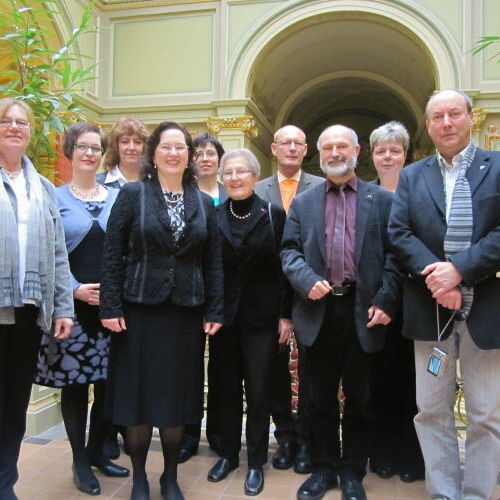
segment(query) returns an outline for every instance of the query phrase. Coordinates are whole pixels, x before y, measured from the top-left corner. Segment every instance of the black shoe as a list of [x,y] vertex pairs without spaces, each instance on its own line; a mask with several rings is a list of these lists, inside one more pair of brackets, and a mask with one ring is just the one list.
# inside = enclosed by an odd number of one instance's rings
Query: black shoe
[[210,470],[207,477],[208,481],[214,482],[218,482],[226,478],[229,472],[230,472],[238,467],[238,462],[232,462],[224,458],[220,458],[216,463]]
[[404,482],[408,483],[416,481],[425,479],[425,474],[423,471],[419,471],[411,469],[406,469],[408,470],[401,470],[400,475],[400,479]]
[[77,469],[73,463],[72,468],[74,480],[76,487],[81,491],[87,494],[95,496],[100,495],[101,491],[99,483],[97,479],[89,467],[88,471],[83,471],[81,468]]
[[110,477],[128,477],[130,473],[129,469],[126,468],[112,462],[108,459],[89,459],[91,466],[95,467],[101,471],[105,476]]
[[131,492],[130,500],[150,500],[149,489],[149,482],[145,479],[141,481],[134,481]]
[[297,453],[295,457],[293,468],[294,472],[300,474],[307,474],[312,472],[312,467],[309,446],[305,444],[301,444],[298,449]]
[[327,491],[336,487],[337,485],[337,476],[333,473],[317,472],[312,474],[299,488],[297,492],[297,500],[319,500],[325,495]]
[[272,462],[274,467],[281,470],[289,469],[294,464],[294,460],[296,455],[297,448],[297,444],[289,441],[285,441],[281,443],[280,442],[278,451],[274,454]]
[[366,495],[361,481],[357,479],[341,479],[340,483],[340,487],[342,491],[341,500],[366,500]]
[[104,455],[113,460],[119,458],[120,454],[120,448],[118,442],[117,435],[112,436],[107,436],[104,441],[103,448]]
[[178,463],[184,463],[197,454],[197,450],[192,450],[185,448],[181,448],[178,455]]
[[254,496],[259,494],[263,490],[264,484],[264,476],[262,467],[258,467],[256,468],[249,468],[247,474],[246,479],[244,485],[244,491],[245,495]]

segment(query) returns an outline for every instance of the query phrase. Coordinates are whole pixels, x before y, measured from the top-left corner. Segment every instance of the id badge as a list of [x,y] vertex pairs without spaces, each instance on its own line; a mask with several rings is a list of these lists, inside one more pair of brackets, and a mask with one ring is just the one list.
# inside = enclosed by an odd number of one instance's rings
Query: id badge
[[430,355],[429,361],[427,367],[428,372],[436,377],[439,377],[443,375],[448,354],[444,351],[437,347],[434,347],[432,352]]

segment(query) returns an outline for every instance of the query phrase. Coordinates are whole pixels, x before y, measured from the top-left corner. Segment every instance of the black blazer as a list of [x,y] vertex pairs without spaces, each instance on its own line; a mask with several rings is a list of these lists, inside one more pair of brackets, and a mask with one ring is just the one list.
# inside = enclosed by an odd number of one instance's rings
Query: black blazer
[[[355,320],[356,330],[361,346],[365,352],[376,352],[384,347],[386,327],[381,324],[367,329],[368,310],[371,305],[376,305],[392,318],[395,318],[400,302],[401,278],[391,251],[387,233],[387,226],[392,200],[392,193],[380,187],[358,179],[356,199],[355,258],[356,267]],[[303,345],[311,346],[317,338],[325,313],[326,299],[314,300],[307,299],[307,294],[316,282],[325,279],[327,270],[325,232],[325,213],[326,180],[322,183],[300,194],[293,200],[288,216],[283,237],[281,257],[284,271],[295,292],[292,316],[296,336]]]
[[[122,187],[109,217],[101,274],[100,318],[123,317],[122,301],[150,304],[158,304],[169,298],[175,304],[191,307],[204,305],[206,321],[223,322],[223,288],[222,265],[215,210],[212,199],[191,185],[184,185],[185,228],[179,240],[175,243],[161,187],[157,179],[128,183]],[[141,197],[141,185],[143,189],[144,198]]]
[[218,212],[217,217],[221,239],[224,273],[225,306],[224,310],[225,324],[230,324],[234,322],[236,314],[244,315],[246,322],[255,329],[270,328],[277,328],[279,317],[290,317],[290,289],[283,275],[279,259],[279,246],[283,232],[286,215],[283,209],[271,204],[272,229],[269,213],[269,204],[255,195],[252,207],[252,212],[247,222],[241,244],[236,246],[231,231],[231,216],[228,209],[229,200],[217,207]]
[[[445,212],[445,198],[442,174],[436,156],[431,156],[406,167],[402,171],[392,210],[389,227],[389,234],[397,256],[405,272],[403,302],[403,333],[410,338],[418,340],[437,341],[436,303],[427,287],[421,273],[426,265],[439,261],[445,261],[444,250],[444,240],[447,228]],[[497,276],[500,266],[500,153],[478,149],[473,161],[466,174],[471,189],[473,216],[473,233],[471,246],[466,250],[455,254],[450,259],[461,274],[465,285],[474,287],[474,300],[467,322],[472,339],[480,349],[500,348],[500,316],[498,312],[500,301],[500,280]],[[442,329],[451,315],[450,310],[439,307]],[[452,322],[446,334],[451,332]]]

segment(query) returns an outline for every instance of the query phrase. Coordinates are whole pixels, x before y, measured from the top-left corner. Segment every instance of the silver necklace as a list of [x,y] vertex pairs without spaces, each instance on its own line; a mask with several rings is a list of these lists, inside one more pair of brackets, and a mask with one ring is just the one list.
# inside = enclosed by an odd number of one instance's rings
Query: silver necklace
[[231,201],[230,199],[229,206],[229,207],[231,215],[235,217],[236,219],[243,220],[247,219],[251,214],[251,210],[246,214],[241,216],[235,213],[235,212],[233,209],[232,199]]
[[175,193],[167,191],[163,191],[164,197],[166,202],[169,203],[174,204],[179,203],[183,198],[183,194],[185,193]]
[[70,183],[69,187],[74,196],[79,199],[83,201],[87,201],[92,200],[98,196],[100,192],[100,185],[98,184],[90,191],[86,192],[79,189],[72,183]]

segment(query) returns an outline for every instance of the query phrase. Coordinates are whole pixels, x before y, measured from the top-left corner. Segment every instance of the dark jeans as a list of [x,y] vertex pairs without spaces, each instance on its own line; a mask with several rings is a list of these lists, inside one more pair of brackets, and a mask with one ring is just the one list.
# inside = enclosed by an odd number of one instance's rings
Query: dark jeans
[[219,403],[219,414],[224,416],[223,425],[220,426],[221,446],[221,456],[236,462],[241,446],[241,431],[243,412],[243,383],[244,385],[247,408],[246,437],[249,467],[258,467],[264,465],[267,461],[269,434],[271,390],[271,367],[277,347],[277,337],[275,329],[255,331],[247,327],[245,321],[240,321],[235,324],[223,327],[212,339],[211,351],[212,361],[217,372]]
[[3,491],[8,491],[18,479],[17,462],[26,426],[26,415],[36,364],[37,357],[41,339],[41,332],[36,323],[38,308],[29,304],[24,307],[15,309],[15,325],[0,325],[0,499]]
[[[325,316],[319,333],[313,345],[309,347],[303,346],[310,402],[311,458],[314,471],[332,471],[344,478],[362,479],[366,472],[367,459],[373,437],[374,419],[370,408],[369,387],[370,366],[369,357],[361,349],[354,325],[354,293],[338,297],[328,295]],[[338,399],[338,390],[341,380],[345,399],[342,423],[342,446],[340,439],[340,411]]]

